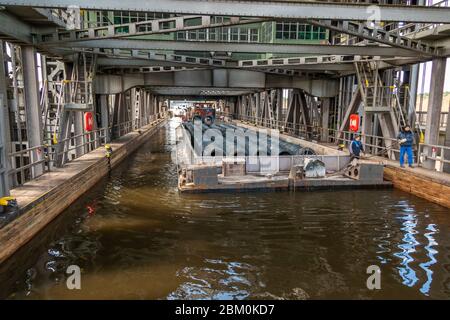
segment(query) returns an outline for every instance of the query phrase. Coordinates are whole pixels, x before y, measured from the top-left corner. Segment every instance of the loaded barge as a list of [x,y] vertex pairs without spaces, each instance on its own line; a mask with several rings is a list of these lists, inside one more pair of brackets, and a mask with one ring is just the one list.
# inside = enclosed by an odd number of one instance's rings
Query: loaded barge
[[341,188],[382,188],[391,187],[392,183],[383,179],[384,165],[380,161],[352,159],[348,153],[319,145],[308,141],[297,138],[280,136],[276,130],[260,130],[256,128],[244,127],[235,122],[225,120],[212,122],[210,117],[206,122],[197,117],[190,121],[184,122],[177,128],[177,142],[176,155],[178,167],[178,187],[181,192],[234,192],[257,191],[337,189]]

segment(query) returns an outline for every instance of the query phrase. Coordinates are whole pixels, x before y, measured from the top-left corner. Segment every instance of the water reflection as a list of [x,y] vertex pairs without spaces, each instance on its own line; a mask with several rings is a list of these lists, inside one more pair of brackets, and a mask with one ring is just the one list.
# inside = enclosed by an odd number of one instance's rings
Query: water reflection
[[404,284],[410,287],[414,286],[418,280],[416,273],[410,265],[415,261],[411,254],[416,252],[416,246],[420,244],[415,238],[415,236],[418,232],[414,229],[417,225],[416,216],[413,214],[407,214],[402,217],[397,218],[404,221],[402,223],[403,227],[401,229],[404,233],[402,240],[403,242],[398,245],[398,247],[401,251],[393,254],[397,257],[401,259],[400,264],[398,267],[399,273],[403,280],[403,284]]
[[203,267],[185,267],[177,273],[177,277],[183,278],[183,283],[175,291],[168,295],[167,299],[217,299],[221,300],[238,299],[243,299],[248,298],[257,280],[258,272],[258,268],[246,263],[238,262],[226,262],[221,260],[205,259]]
[[[155,138],[143,147],[70,208],[0,270],[0,297],[39,299],[181,299],[258,299],[389,298],[448,298],[450,267],[449,210],[396,190],[371,190],[226,194],[178,194],[176,169],[169,156],[174,144],[173,131],[160,130]],[[69,290],[65,287],[66,267],[72,264],[80,265],[82,272],[82,291]],[[382,291],[369,291],[366,287],[366,268],[374,263],[382,267]]]
[[437,259],[434,257],[437,255],[438,251],[433,248],[433,247],[438,245],[433,236],[438,233],[437,227],[433,224],[429,224],[426,229],[431,231],[423,235],[428,239],[428,243],[425,247],[428,253],[427,255],[430,260],[426,262],[420,264],[420,267],[426,271],[427,280],[420,289],[420,292],[428,296],[431,287],[433,272],[430,267],[431,266],[437,263]]

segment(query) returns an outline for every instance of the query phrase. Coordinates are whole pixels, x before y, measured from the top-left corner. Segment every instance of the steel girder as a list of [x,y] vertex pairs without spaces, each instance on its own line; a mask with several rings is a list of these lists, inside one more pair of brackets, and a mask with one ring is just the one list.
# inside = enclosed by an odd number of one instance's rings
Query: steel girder
[[[305,19],[320,19],[365,21],[373,18],[375,13],[384,21],[422,22],[425,23],[450,23],[450,8],[418,6],[383,5],[371,6],[370,4],[362,3],[315,2],[280,2],[258,1],[226,1],[166,0],[148,0],[144,1],[128,0],[77,0],[76,3],[81,9],[153,12],[160,12],[176,14],[190,14],[272,18]],[[75,4],[73,0],[0,0],[0,5],[58,8],[67,8]]]
[[37,40],[38,44],[44,43],[50,43],[59,44],[67,42],[106,39],[119,38],[149,35],[210,28],[226,27],[254,23],[259,23],[266,20],[262,19],[252,19],[236,17],[230,17],[221,22],[215,22],[211,20],[211,16],[178,16],[176,17],[123,24],[116,24],[105,26],[76,30],[60,30],[53,32],[42,33],[37,35]]
[[420,40],[415,40],[410,37],[401,35],[400,30],[387,31],[380,28],[366,26],[366,23],[346,21],[338,21],[334,22],[330,21],[306,20],[306,23],[322,27],[341,33],[347,34],[374,42],[381,43],[395,47],[411,50],[419,54],[428,56],[432,55],[433,56],[438,55],[438,49]]
[[[416,54],[410,50],[385,46],[351,46],[333,45],[311,44],[280,44],[246,43],[216,42],[188,41],[158,40],[111,39],[102,39],[100,40],[91,40],[79,42],[68,42],[62,45],[68,48],[93,48],[114,49],[137,50],[163,50],[174,51],[221,52],[266,53],[289,54],[309,54],[328,55],[332,54],[341,55],[356,55],[379,56],[415,56]],[[53,46],[49,45],[45,47],[50,51]]]
[[32,43],[32,28],[31,26],[8,13],[0,10],[0,39],[11,42],[18,42],[28,44]]

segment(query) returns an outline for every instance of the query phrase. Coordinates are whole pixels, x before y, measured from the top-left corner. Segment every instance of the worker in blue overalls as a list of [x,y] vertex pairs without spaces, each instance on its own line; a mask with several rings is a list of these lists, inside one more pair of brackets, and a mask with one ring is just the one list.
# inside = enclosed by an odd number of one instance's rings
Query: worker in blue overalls
[[351,143],[350,144],[349,149],[351,157],[351,159],[355,159],[353,158],[359,159],[362,151],[364,154],[364,149],[361,140],[361,136],[359,135],[355,135],[355,136]]
[[402,131],[398,134],[398,140],[400,147],[400,165],[403,169],[404,165],[404,158],[405,154],[407,155],[409,168],[412,168],[413,162],[413,153],[414,135],[409,125],[406,125]]

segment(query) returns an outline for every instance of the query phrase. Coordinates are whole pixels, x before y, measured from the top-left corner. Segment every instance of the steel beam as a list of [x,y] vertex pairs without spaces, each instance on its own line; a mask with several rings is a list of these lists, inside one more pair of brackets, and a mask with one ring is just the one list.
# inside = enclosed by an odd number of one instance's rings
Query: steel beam
[[110,48],[113,50],[107,51],[103,51],[99,49],[95,48],[92,53],[99,55],[105,55],[110,58],[127,59],[131,59],[140,60],[144,63],[147,63],[148,61],[169,62],[176,66],[180,65],[199,66],[203,67],[208,66],[215,66],[220,67],[225,65],[225,61],[217,59],[214,59],[199,57],[188,56],[175,54],[168,54],[152,52],[145,52],[138,50],[133,49],[129,49],[129,52],[123,52],[123,50],[116,48]]
[[[258,17],[304,19],[312,18],[317,19],[348,20],[354,20],[365,21],[373,17],[374,11],[385,21],[394,21],[436,23],[450,23],[450,8],[435,7],[388,5],[377,5],[375,10],[371,4],[360,3],[317,2],[245,1],[240,2],[223,0],[219,1],[173,0],[148,0],[144,1],[128,0],[77,0],[76,3],[81,9],[127,11],[160,12],[176,14],[187,14]],[[9,5],[33,7],[66,8],[74,4],[74,0],[0,0],[0,5]]]
[[409,37],[403,36],[397,31],[386,31],[380,28],[366,26],[365,23],[358,22],[340,21],[334,22],[330,21],[306,20],[306,23],[326,28],[333,31],[350,35],[367,40],[413,51],[419,54],[428,56],[433,55],[438,55],[438,49],[420,40],[414,40]]
[[179,16],[170,18],[160,19],[122,24],[117,24],[78,30],[68,30],[37,34],[37,39],[38,43],[62,43],[70,41],[81,41],[118,38],[159,34],[163,34],[181,31],[186,31],[210,28],[227,27],[239,25],[264,22],[266,19],[252,19],[236,17],[230,17],[219,23],[211,21],[211,16],[189,16]]
[[[148,60],[129,58],[118,58],[113,56],[111,57],[101,57],[97,58],[97,66],[100,68],[153,68],[157,67],[162,68],[166,67],[171,68],[192,68],[197,66],[187,63],[174,63],[173,61],[153,60]],[[201,67],[207,67],[202,65]]]
[[117,68],[115,67],[107,68],[103,68],[102,71],[114,70],[113,71],[108,73],[130,74],[156,73],[171,72],[181,71],[196,70],[202,70],[206,68],[188,67],[181,67],[175,66],[171,67],[165,66],[152,66],[150,67],[134,67],[136,68],[124,67]]
[[0,38],[8,41],[15,42],[27,43],[28,44],[32,43],[32,30],[31,26],[8,13],[4,11],[0,11]]
[[[312,44],[280,44],[246,43],[216,42],[188,41],[158,40],[109,39],[103,40],[92,40],[80,42],[68,42],[62,45],[69,48],[92,48],[138,50],[166,50],[170,51],[227,52],[260,53],[294,54],[343,55],[385,56],[409,57],[417,55],[409,50],[400,48],[377,46],[352,46],[334,45]],[[52,45],[45,46],[50,49]]]

